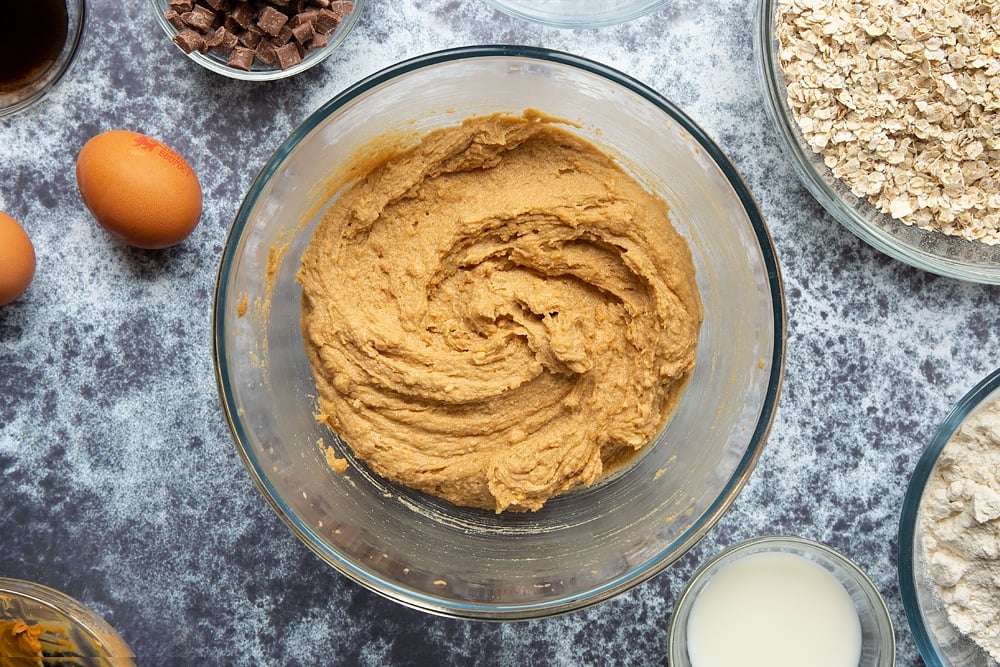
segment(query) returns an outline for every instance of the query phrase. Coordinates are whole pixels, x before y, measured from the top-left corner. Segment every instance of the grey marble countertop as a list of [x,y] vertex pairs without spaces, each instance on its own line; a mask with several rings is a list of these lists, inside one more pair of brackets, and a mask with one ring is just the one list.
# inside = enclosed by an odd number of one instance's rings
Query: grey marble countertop
[[[938,424],[960,396],[1000,363],[1000,289],[940,278],[886,258],[840,227],[806,192],[784,157],[766,113],[751,49],[755,4],[749,0],[677,1],[642,19],[602,30],[553,30],[506,17],[476,0],[369,1],[359,24],[337,55],[302,75],[275,83],[245,84],[209,73],[180,55],[163,35],[147,2],[92,0],[80,52],[70,75],[43,104],[0,122],[0,208],[22,221],[37,247],[38,272],[27,294],[0,312],[0,576],[32,580],[67,592],[103,615],[135,650],[142,664],[313,664],[664,665],[668,622],[681,589],[696,567],[729,544],[764,534],[792,534],[827,542],[859,562],[883,592],[896,627],[899,665],[921,665],[904,616],[895,569],[898,517],[910,471]],[[682,107],[728,154],[755,194],[774,237],[785,281],[789,324],[785,383],[771,436],[758,466],[732,509],[692,551],[660,575],[609,602],[558,618],[513,624],[476,623],[431,617],[385,600],[335,573],[291,534],[254,487],[232,444],[217,397],[211,357],[210,314],[217,266],[229,226],[247,187],[275,148],[306,116],[346,86],[401,59],[438,49],[477,43],[519,43],[569,51],[605,63],[647,83]],[[140,251],[121,245],[96,225],[80,200],[74,177],[75,156],[88,137],[117,127],[154,135],[186,156],[201,178],[205,196],[204,216],[190,239],[167,251]]]

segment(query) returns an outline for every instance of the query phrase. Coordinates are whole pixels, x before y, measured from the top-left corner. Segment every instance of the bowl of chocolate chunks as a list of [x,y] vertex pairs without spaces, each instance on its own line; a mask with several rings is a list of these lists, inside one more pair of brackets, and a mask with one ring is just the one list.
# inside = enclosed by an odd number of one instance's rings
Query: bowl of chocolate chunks
[[175,49],[208,70],[235,79],[255,81],[275,80],[295,75],[323,62],[343,43],[360,16],[366,0],[150,0],[155,16]]

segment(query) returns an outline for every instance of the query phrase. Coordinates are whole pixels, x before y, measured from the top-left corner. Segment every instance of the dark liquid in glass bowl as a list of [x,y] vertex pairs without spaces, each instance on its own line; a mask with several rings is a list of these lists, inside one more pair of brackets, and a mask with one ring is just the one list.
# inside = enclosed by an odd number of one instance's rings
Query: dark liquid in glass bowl
[[0,92],[17,90],[42,75],[59,57],[68,34],[68,15],[65,0],[0,0]]

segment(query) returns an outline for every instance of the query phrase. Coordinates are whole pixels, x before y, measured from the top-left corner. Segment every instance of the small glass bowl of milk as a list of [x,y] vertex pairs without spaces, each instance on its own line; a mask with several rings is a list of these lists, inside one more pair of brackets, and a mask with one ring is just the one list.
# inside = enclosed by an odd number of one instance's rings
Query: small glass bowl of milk
[[669,665],[678,667],[892,667],[895,657],[895,639],[892,623],[883,598],[868,576],[849,559],[821,543],[795,537],[761,537],[733,546],[700,568],[686,587],[673,614],[669,632]]

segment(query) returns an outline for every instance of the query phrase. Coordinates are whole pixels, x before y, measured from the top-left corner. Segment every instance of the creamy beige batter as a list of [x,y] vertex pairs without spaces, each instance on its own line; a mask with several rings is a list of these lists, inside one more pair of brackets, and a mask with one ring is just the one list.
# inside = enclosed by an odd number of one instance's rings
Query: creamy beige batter
[[338,199],[325,214],[303,256],[299,277],[303,290],[303,329],[324,419],[363,461],[384,477],[462,505],[496,510],[537,510],[553,495],[590,483],[649,443],[664,425],[693,366],[702,313],[689,247],[670,223],[666,204],[648,193],[602,152],[541,115],[529,112],[522,117],[494,114],[430,133],[419,144],[380,163]]
[[0,620],[0,667],[39,667],[43,665],[42,648],[39,638],[42,633],[42,628],[36,624],[30,625],[24,621],[16,620]]

